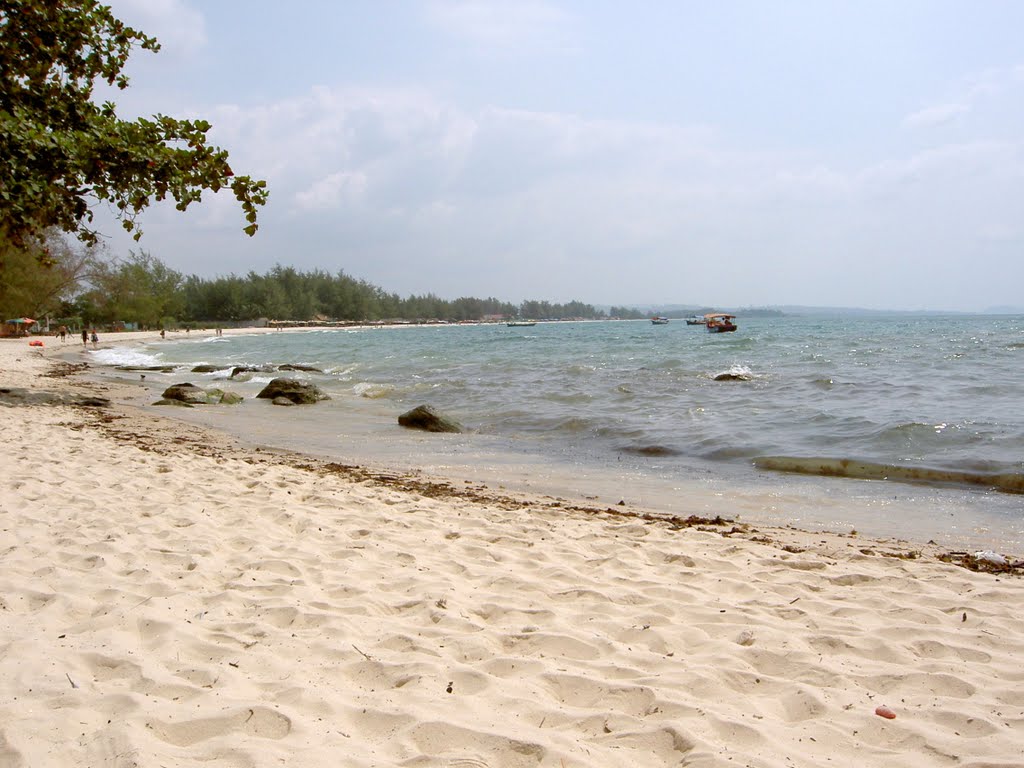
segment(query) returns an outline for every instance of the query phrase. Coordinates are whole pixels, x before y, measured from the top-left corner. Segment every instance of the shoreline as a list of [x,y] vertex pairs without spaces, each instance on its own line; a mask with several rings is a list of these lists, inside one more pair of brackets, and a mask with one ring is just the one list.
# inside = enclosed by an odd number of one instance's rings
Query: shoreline
[[[215,431],[122,405],[116,385],[83,380],[75,366],[33,352],[22,341],[0,343],[0,385],[111,398],[109,408],[50,405],[0,406],[0,422],[17,455],[0,481],[4,546],[0,553],[0,760],[15,765],[209,765],[336,764],[444,766],[724,765],[1017,766],[1024,729],[1024,702],[1015,685],[1024,662],[1024,629],[1016,618],[1024,593],[1024,580],[1013,574],[977,573],[940,561],[938,547],[839,534],[661,518],[546,496],[529,497],[474,484],[439,483],[421,475],[345,466],[296,454],[252,448]],[[880,704],[893,708],[896,720],[875,715]]]
[[[521,499],[523,504],[552,501],[566,507],[643,517],[682,519],[722,517],[745,528],[809,536],[825,536],[883,543],[895,551],[935,555],[978,550],[997,551],[1014,561],[1024,558],[1024,549],[989,535],[963,533],[923,536],[918,532],[858,532],[857,518],[881,514],[859,501],[853,485],[818,498],[818,503],[841,509],[858,509],[855,515],[832,513],[827,520],[807,516],[808,505],[815,503],[794,492],[784,492],[780,500],[777,493],[754,486],[733,486],[724,477],[714,486],[704,488],[692,483],[684,512],[677,511],[677,504],[651,503],[643,490],[626,502],[621,501],[622,493],[593,471],[572,477],[555,472],[542,483],[537,479],[546,467],[525,465],[518,480],[499,474],[508,468],[501,460],[487,472],[480,465],[442,463],[438,466],[379,457],[369,460],[362,456],[340,457],[296,444],[269,444],[189,412],[155,413],[141,405],[138,390],[130,382],[94,377],[102,387],[121,387],[116,403],[131,414],[133,425],[145,424],[151,419],[165,422],[172,431],[175,425],[187,425],[235,443],[235,449],[243,454],[290,456],[293,464],[346,465],[364,476],[402,477],[410,487],[426,484],[438,488],[475,487],[484,498]],[[111,333],[102,338],[97,348],[140,345],[160,339],[159,331]],[[296,333],[339,330],[334,326],[222,329],[225,335]],[[90,369],[101,369],[84,358],[80,344],[70,343],[50,346],[47,351],[62,360],[86,363]],[[196,338],[215,336],[215,329],[196,331]],[[375,325],[350,326],[343,330],[374,330]],[[756,514],[758,507],[771,508],[775,515]],[[942,490],[923,484],[919,492]],[[636,483],[636,478],[619,478],[619,482]],[[786,507],[798,512],[787,516]],[[189,334],[177,332],[180,341]],[[841,516],[849,525],[837,522]]]
[[[867,479],[834,477],[829,465],[848,460],[815,458],[787,459],[785,464],[816,468],[808,474],[763,469],[759,461],[709,461],[691,456],[666,462],[627,455],[630,449],[604,445],[591,453],[585,444],[570,450],[553,450],[534,434],[502,434],[472,428],[460,438],[425,437],[394,428],[398,410],[389,410],[386,401],[366,400],[332,379],[332,400],[312,409],[270,414],[251,400],[257,390],[240,384],[247,402],[233,409],[175,409],[173,418],[232,434],[246,442],[392,471],[398,467],[458,484],[466,480],[529,495],[569,496],[592,506],[626,504],[631,507],[673,515],[729,516],[757,525],[794,526],[807,530],[841,532],[856,530],[869,537],[911,541],[934,541],[949,549],[1024,552],[1024,530],[1014,496],[974,484],[952,482],[954,472],[901,464],[875,466],[850,458],[849,467],[874,470]],[[165,385],[186,380],[209,387],[185,374],[179,350],[203,350],[186,353],[186,359],[217,363],[220,345],[190,344],[181,335],[167,354],[180,362],[176,372],[145,376],[150,400],[139,386],[136,403],[146,410]],[[96,375],[138,386],[138,373],[114,371],[115,361],[132,363],[134,354],[96,355]],[[273,329],[240,329],[236,332],[263,337],[280,352],[294,345],[264,335]],[[233,385],[221,375],[198,374],[200,378],[221,389]],[[121,347],[130,349],[147,341],[136,337]],[[162,346],[150,333],[149,352]],[[277,362],[294,362],[286,354]],[[367,337],[364,342],[375,347],[377,342]],[[906,482],[893,481],[893,477],[908,477]],[[310,332],[338,331],[330,327]],[[379,330],[368,326],[356,331]]]

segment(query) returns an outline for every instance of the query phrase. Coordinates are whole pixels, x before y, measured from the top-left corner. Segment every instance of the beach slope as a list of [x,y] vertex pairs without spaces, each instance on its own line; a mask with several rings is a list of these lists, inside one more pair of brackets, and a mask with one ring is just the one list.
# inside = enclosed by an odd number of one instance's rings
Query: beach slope
[[935,560],[920,546],[857,537],[654,520],[552,500],[517,498],[378,475],[244,448],[229,439],[116,405],[117,396],[21,343],[0,342],[0,387],[113,398],[112,406],[0,405],[6,456],[0,479],[0,766],[396,766],[480,768],[618,766],[907,766],[1020,766],[1024,761],[1024,580],[1014,575],[977,573]]

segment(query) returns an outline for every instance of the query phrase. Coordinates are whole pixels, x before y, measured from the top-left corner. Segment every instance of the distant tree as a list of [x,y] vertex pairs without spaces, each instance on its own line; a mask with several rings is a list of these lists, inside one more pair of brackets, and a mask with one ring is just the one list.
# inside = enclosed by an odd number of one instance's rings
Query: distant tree
[[646,315],[635,308],[612,306],[607,313],[611,317],[622,319],[640,319],[646,317]]
[[181,274],[167,267],[162,261],[143,251],[131,253],[129,259],[101,264],[91,279],[94,289],[91,297],[96,306],[101,320],[108,322],[119,321],[136,322],[149,327],[157,327],[164,318],[181,316],[186,307],[185,296],[181,289],[183,278]]
[[[38,318],[48,313],[59,314],[63,302],[70,300],[78,291],[81,283],[97,261],[95,249],[82,246],[75,247],[66,242],[59,231],[52,229],[26,246],[16,245],[0,236],[0,314],[5,318],[27,316]],[[47,253],[47,264],[41,264],[36,256],[41,252]]]
[[[200,200],[203,191],[230,188],[241,207],[248,225],[244,229],[250,236],[257,231],[257,207],[266,203],[266,183],[232,173],[227,152],[206,142],[210,124],[203,120],[181,120],[162,115],[131,121],[118,119],[113,102],[94,103],[92,90],[99,81],[124,89],[129,79],[121,72],[133,48],[159,51],[157,40],[125,25],[96,0],[0,0],[0,236],[18,248],[31,249],[49,227],[75,234],[89,245],[96,242],[98,234],[92,227],[91,202],[102,201],[112,206],[125,229],[140,237],[135,218],[154,200],[175,199],[179,211]],[[38,251],[39,259],[47,261],[45,251]]]

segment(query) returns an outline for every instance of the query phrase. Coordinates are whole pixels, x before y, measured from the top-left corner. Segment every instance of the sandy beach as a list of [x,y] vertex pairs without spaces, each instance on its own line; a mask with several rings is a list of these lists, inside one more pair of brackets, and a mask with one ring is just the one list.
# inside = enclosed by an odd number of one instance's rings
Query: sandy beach
[[110,400],[110,406],[1,402],[0,419],[7,455],[0,487],[0,768],[48,766],[396,766],[482,768],[629,766],[755,767],[834,766],[1009,768],[1024,765],[1024,583],[1019,572],[979,573],[939,559],[943,552],[928,544],[690,520],[683,499],[678,517],[662,519],[633,510],[589,508],[570,499],[518,496],[467,483],[442,483],[249,447],[234,439],[124,405],[118,388],[92,382],[81,367],[58,360],[53,338],[39,351],[23,340],[0,340],[0,387]]

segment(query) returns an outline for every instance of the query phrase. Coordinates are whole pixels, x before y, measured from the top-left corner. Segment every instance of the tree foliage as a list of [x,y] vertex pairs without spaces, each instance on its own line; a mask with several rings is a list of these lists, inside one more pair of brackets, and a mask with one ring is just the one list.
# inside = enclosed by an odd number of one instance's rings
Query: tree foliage
[[247,224],[243,230],[251,236],[257,230],[257,208],[267,201],[266,183],[232,173],[227,152],[206,142],[210,124],[203,120],[183,120],[161,115],[129,121],[118,119],[113,102],[94,103],[93,90],[100,81],[124,90],[129,81],[121,71],[133,49],[159,51],[157,40],[123,24],[107,7],[93,0],[0,0],[0,235],[14,246],[29,247],[50,227],[74,233],[87,243],[95,243],[99,234],[92,228],[92,202],[108,202],[126,229],[140,237],[135,218],[155,200],[173,199],[179,211],[200,200],[203,191],[230,188],[242,208]]
[[283,320],[347,320],[356,322],[386,320],[429,321],[476,321],[491,317],[507,318],[526,317],[557,319],[602,317],[602,313],[579,301],[562,304],[532,301],[518,305],[493,298],[464,297],[449,301],[430,294],[402,298],[368,282],[350,276],[339,270],[335,275],[318,269],[307,272],[279,265],[260,275],[253,271],[244,276],[231,275],[209,279],[179,274],[148,253],[140,252],[126,260],[98,265],[90,277],[91,288],[79,296],[80,313],[105,323],[124,321],[155,327],[166,316],[193,323],[240,322],[263,318]]
[[403,299],[365,281],[354,278],[341,271],[333,275],[322,270],[306,272],[278,265],[265,274],[250,273],[245,277],[232,276],[207,279],[191,276],[184,280],[185,307],[184,318],[196,321],[240,321],[261,318],[309,321],[319,319],[362,321],[389,320],[425,321],[429,320],[460,321],[477,321],[490,316],[503,318],[528,317],[539,319],[597,318],[604,315],[590,305],[575,301],[563,304],[540,301],[526,301],[518,305],[493,298],[462,297],[454,300],[445,300],[433,294],[413,295]]
[[[41,238],[33,241],[28,248],[14,245],[0,236],[0,264],[3,268],[0,283],[0,321],[6,318],[25,316],[39,318],[48,313],[57,313],[62,303],[69,300],[78,293],[81,282],[87,277],[97,260],[95,250],[81,245],[74,246],[66,242],[59,231],[50,230]],[[49,253],[47,266],[41,265],[36,257],[37,252]]]
[[108,324],[124,319],[147,327],[159,327],[164,318],[178,318],[184,308],[184,295],[181,289],[183,278],[182,274],[169,268],[158,259],[143,251],[131,253],[128,259],[99,264],[90,279],[93,288],[88,294],[89,302],[94,309],[92,314],[95,319]]

